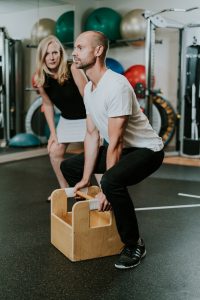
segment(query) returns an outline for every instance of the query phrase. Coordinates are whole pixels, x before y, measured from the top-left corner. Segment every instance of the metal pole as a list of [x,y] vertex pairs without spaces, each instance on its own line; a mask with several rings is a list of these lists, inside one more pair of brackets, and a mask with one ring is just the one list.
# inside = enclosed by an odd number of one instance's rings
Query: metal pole
[[152,124],[152,104],[153,100],[152,97],[152,93],[154,77],[154,67],[153,69],[154,63],[154,52],[153,54],[155,43],[155,27],[151,20],[151,18],[148,18],[147,21],[146,37],[145,50],[146,70],[146,90],[145,94],[146,98],[146,114],[151,124]]

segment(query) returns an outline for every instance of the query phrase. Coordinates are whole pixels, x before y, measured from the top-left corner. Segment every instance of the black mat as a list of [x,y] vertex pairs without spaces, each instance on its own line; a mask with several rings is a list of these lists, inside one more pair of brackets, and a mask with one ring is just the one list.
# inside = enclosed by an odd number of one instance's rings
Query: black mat
[[11,147],[7,146],[5,147],[0,147],[0,155],[8,154],[12,154],[21,152],[25,152],[33,150],[36,150],[44,148],[44,146],[28,147]]
[[[115,269],[113,265],[117,256],[72,263],[50,244],[50,206],[45,201],[50,192],[58,186],[50,165],[48,157],[42,157],[0,165],[0,190],[1,194],[0,217],[0,299],[5,300],[17,299],[31,300],[50,299],[54,300],[71,299],[81,299],[150,300],[200,300],[200,287],[199,283],[200,273],[200,257],[199,253],[200,245],[199,233],[200,223],[200,207],[188,208],[142,211],[137,212],[141,233],[145,241],[147,249],[147,256],[138,267],[133,270],[122,271]],[[198,199],[178,197],[177,192],[184,192],[200,194],[199,182],[188,180],[188,169],[183,168],[182,173],[187,172],[182,180],[168,179],[169,168],[164,165],[155,175],[136,186],[130,188],[136,208],[155,206],[200,203]],[[177,169],[174,165],[174,175]],[[161,179],[158,173],[162,174]]]

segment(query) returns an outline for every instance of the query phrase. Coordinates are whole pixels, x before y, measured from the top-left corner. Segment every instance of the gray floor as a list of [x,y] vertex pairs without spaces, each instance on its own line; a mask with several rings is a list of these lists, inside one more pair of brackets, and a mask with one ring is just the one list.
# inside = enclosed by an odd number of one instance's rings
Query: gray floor
[[199,283],[200,273],[200,198],[178,196],[178,192],[193,195],[200,195],[200,168],[164,165],[151,177],[134,187],[129,188],[136,207],[141,233],[147,246],[147,256],[138,267],[133,270],[120,271],[114,268],[115,256],[73,263],[69,260],[50,244],[50,206],[45,201],[50,192],[57,187],[56,180],[53,174],[47,156],[39,157],[0,165],[0,190],[1,194],[0,219],[0,299],[10,300],[49,299],[55,300],[70,299],[109,299],[160,300],[200,300],[200,287]]

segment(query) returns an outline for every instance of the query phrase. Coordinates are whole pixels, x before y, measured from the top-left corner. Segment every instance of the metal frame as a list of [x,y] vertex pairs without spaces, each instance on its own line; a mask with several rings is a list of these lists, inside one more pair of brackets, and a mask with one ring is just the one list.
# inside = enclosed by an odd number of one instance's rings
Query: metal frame
[[0,28],[0,29],[0,42],[1,74],[2,79],[0,93],[0,101],[1,105],[0,110],[0,127],[3,133],[3,138],[0,143],[0,147],[6,147],[9,141],[13,134],[22,132],[22,111],[23,95],[22,76],[23,72],[22,67],[22,45],[21,41],[15,40],[8,38],[4,27]]
[[[145,95],[147,116],[152,124],[152,104],[153,78],[154,73],[153,69],[154,65],[154,58],[153,56],[155,44],[155,32],[156,28],[166,28],[177,29],[180,31],[182,31],[185,25],[176,21],[161,17],[160,15],[164,12],[187,12],[198,9],[200,7],[194,7],[187,9],[178,9],[174,8],[164,9],[157,12],[152,13],[149,11],[144,11],[144,16],[147,22],[145,52],[146,77],[146,91]],[[178,98],[180,94],[181,86],[180,78],[178,78]],[[180,36],[180,41],[179,46],[181,50],[181,42],[182,40]]]

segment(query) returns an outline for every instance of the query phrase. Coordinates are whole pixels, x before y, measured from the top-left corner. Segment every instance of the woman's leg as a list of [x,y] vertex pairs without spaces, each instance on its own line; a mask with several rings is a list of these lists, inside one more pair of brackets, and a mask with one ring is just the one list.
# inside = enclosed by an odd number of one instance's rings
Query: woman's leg
[[64,160],[64,156],[66,152],[67,146],[68,148],[69,143],[63,143],[59,144],[53,143],[51,146],[49,153],[50,160],[54,171],[61,189],[62,188],[64,188],[68,187],[68,184],[62,173],[60,169],[61,162]]

